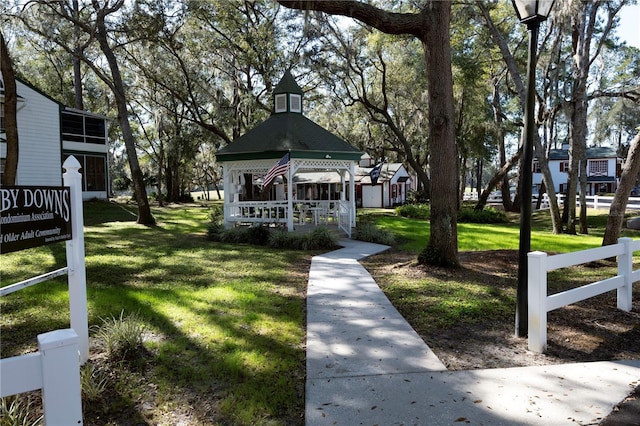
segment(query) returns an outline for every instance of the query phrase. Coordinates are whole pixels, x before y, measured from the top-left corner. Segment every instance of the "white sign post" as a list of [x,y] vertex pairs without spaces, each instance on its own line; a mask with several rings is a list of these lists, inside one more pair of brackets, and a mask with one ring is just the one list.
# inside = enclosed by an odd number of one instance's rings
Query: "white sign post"
[[68,277],[70,312],[70,323],[71,327],[79,337],[78,343],[81,363],[83,364],[89,359],[88,323],[86,281],[85,254],[83,224],[82,177],[78,170],[82,167],[75,157],[69,156],[62,166],[67,171],[63,174],[64,184],[70,187],[71,192],[72,218],[72,239],[66,242],[66,253],[68,268]]

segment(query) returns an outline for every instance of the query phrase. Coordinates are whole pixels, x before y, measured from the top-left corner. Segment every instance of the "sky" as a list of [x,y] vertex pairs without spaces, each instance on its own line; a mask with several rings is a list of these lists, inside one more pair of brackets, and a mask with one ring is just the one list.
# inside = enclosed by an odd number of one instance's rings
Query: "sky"
[[626,41],[628,45],[640,48],[640,31],[638,28],[640,21],[640,5],[634,5],[632,6],[626,6],[619,12],[620,20],[620,24],[617,30],[617,33],[621,39]]

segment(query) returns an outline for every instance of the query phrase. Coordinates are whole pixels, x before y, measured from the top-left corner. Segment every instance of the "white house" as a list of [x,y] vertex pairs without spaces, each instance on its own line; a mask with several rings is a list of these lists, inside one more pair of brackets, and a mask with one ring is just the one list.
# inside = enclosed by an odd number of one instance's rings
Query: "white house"
[[361,157],[359,166],[355,168],[356,182],[356,202],[359,207],[368,208],[385,208],[392,207],[406,203],[408,191],[416,190],[417,178],[409,173],[402,163],[386,163],[382,164],[379,176],[375,185],[373,185],[370,174],[374,166],[369,156],[366,154]]
[[[25,186],[62,186],[62,164],[68,156],[74,155],[82,165],[83,185],[83,198],[108,198],[108,170],[107,166],[108,140],[107,136],[108,126],[106,117],[64,106],[21,79],[16,80],[18,99],[17,114],[19,145],[19,153],[16,185]],[[4,110],[4,83],[0,78],[0,173],[4,173],[6,158],[6,140]]]
[[[620,177],[622,160],[617,154],[615,149],[607,147],[593,147],[587,149],[587,195],[595,195],[601,193],[615,193]],[[556,192],[565,193],[567,189],[567,174],[569,167],[569,156],[568,145],[564,145],[562,149],[555,149],[550,151],[549,158],[549,164]],[[534,193],[539,190],[542,182],[542,174],[538,162],[534,159],[533,168],[533,179]]]

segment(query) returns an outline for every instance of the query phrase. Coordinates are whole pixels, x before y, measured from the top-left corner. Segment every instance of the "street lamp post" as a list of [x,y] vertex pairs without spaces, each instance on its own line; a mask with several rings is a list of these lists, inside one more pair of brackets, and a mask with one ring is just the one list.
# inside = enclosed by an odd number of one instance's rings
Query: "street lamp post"
[[525,337],[528,332],[528,262],[527,255],[530,250],[532,202],[532,179],[533,143],[535,132],[534,112],[535,104],[535,77],[538,31],[540,23],[547,19],[555,0],[511,0],[521,23],[526,24],[530,32],[528,56],[527,77],[527,87],[524,120],[523,160],[520,183],[521,206],[520,211],[520,232],[518,266],[517,304],[515,325],[517,337]]

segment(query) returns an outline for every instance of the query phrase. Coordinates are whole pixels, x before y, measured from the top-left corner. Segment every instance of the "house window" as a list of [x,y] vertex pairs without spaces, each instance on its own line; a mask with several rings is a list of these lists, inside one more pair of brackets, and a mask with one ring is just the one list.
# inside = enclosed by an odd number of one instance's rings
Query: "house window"
[[[73,154],[81,165],[80,173],[82,174],[82,191],[106,191],[106,158],[101,156],[97,156]],[[65,159],[70,155],[65,155]]]
[[540,165],[538,161],[534,161],[533,164],[533,173],[541,173],[541,170]]
[[300,95],[294,94],[290,94],[290,111],[293,112],[302,112],[301,97]]
[[64,111],[62,113],[62,129],[63,139],[67,141],[106,145],[106,127],[104,119],[75,114]]
[[568,173],[569,169],[569,162],[567,161],[564,161],[560,162],[560,172],[563,172]]
[[285,112],[287,111],[286,98],[286,94],[277,94],[279,95],[275,95],[275,111],[276,113],[281,112]]
[[589,160],[589,175],[594,176],[608,176],[608,160]]

